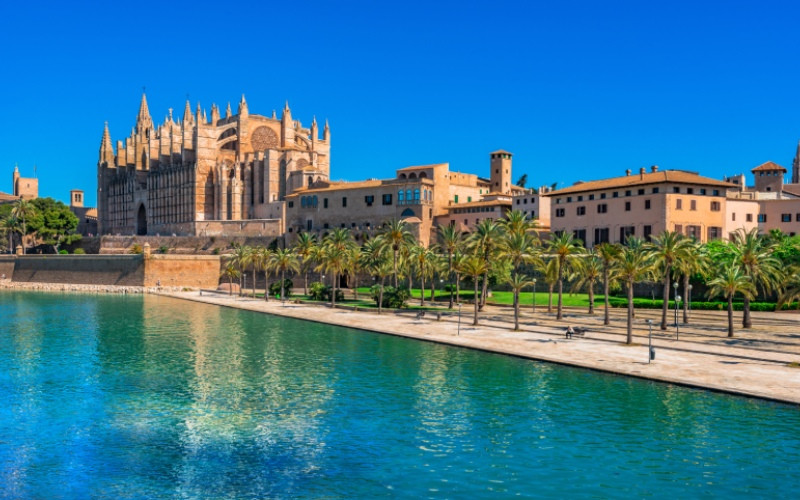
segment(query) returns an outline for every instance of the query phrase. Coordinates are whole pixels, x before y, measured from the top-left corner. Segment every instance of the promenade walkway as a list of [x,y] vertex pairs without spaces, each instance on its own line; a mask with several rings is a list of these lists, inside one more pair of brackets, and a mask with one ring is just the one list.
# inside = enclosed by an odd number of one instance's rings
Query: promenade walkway
[[[590,317],[584,309],[567,308],[564,320],[559,322],[541,306],[534,315],[528,306],[521,319],[521,331],[513,331],[513,309],[489,306],[481,313],[479,326],[472,326],[472,305],[462,306],[460,328],[457,313],[450,313],[437,320],[436,313],[427,312],[424,318],[416,318],[416,312],[385,311],[380,317],[376,311],[332,309],[326,305],[285,303],[211,293],[163,291],[161,295],[347,327],[575,366],[672,383],[791,403],[800,405],[800,315],[793,313],[754,313],[754,329],[742,330],[737,325],[736,338],[727,338],[727,320],[725,311],[692,311],[690,325],[680,324],[679,340],[675,339],[674,315],[670,314],[671,326],[665,331],[659,330],[660,310],[638,310],[636,314],[634,345],[625,345],[625,310],[613,310],[610,326],[602,326],[602,308]],[[653,344],[656,349],[656,359],[648,364],[648,318],[654,321]],[[588,328],[587,336],[566,339],[563,331],[568,324]],[[735,316],[741,324],[741,312]]]

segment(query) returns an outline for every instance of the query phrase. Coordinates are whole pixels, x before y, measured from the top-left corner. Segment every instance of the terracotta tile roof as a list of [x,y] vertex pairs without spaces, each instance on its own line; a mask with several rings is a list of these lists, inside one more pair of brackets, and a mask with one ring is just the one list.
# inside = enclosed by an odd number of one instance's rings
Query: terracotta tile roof
[[490,155],[497,154],[505,154],[512,155],[512,153],[505,150],[500,149],[490,153]]
[[412,170],[414,170],[430,168],[441,166],[446,166],[449,164],[445,163],[439,163],[435,164],[422,165],[414,166],[410,166],[399,169],[397,169],[398,172]]
[[304,195],[309,194],[342,190],[365,188],[371,188],[383,186],[402,185],[420,183],[428,185],[433,185],[433,180],[428,178],[409,179],[391,179],[376,179],[363,181],[347,182],[331,182],[330,185],[322,187],[301,188],[286,197],[293,197],[300,194]]
[[15,196],[14,195],[2,192],[0,192],[0,202],[4,202],[15,201],[19,198]]
[[593,181],[584,182],[565,188],[547,193],[543,193],[542,196],[555,196],[574,193],[654,184],[667,183],[673,183],[692,184],[724,188],[734,188],[736,185],[685,171],[677,170],[666,170],[655,172],[650,172],[642,174],[636,173],[629,175]]
[[97,209],[95,208],[91,208],[86,211],[85,216],[88,217],[97,218]]
[[493,200],[489,201],[480,201],[454,204],[444,207],[449,210],[460,208],[466,208],[486,206],[496,206],[500,205],[511,206],[513,202],[510,200]]
[[782,188],[783,192],[791,195],[800,197],[800,184],[784,184]]
[[771,161],[768,161],[756,167],[751,170],[751,172],[768,171],[774,171],[779,170],[785,173],[787,172],[787,169]]

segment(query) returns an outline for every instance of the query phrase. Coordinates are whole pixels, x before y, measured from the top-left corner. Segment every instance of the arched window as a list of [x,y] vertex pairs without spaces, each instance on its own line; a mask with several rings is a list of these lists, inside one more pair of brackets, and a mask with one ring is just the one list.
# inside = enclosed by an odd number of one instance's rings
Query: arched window
[[409,208],[407,208],[401,213],[401,217],[411,217],[415,216],[415,214],[413,210]]
[[414,192],[414,199],[415,201],[419,201],[420,199],[420,191],[419,189],[415,189]]
[[401,190],[398,190],[398,202],[401,203],[404,201],[404,192],[401,188]]
[[426,178],[427,176],[425,172],[424,171],[419,173],[419,178]]
[[406,179],[407,177],[405,173],[401,173],[399,176],[400,179]]
[[301,197],[301,208],[305,208],[306,206],[306,197]]
[[416,173],[413,172],[408,175],[409,180],[410,179],[416,179]]
[[412,190],[408,189],[407,191],[406,189],[406,198],[408,202],[411,202],[413,200],[412,195]]
[[316,195],[314,195],[312,199],[313,207],[316,208],[318,204],[318,200]]

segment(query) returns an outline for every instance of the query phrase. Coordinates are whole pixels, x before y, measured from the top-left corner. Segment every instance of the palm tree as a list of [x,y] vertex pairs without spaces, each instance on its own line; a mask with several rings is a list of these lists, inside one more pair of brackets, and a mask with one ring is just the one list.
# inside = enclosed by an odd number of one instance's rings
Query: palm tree
[[688,249],[692,244],[692,240],[684,237],[680,233],[665,231],[656,237],[652,237],[652,242],[646,246],[651,255],[654,265],[660,272],[662,279],[663,287],[662,298],[662,317],[660,327],[662,331],[667,329],[667,314],[669,305],[670,289],[673,267],[688,258]]
[[454,306],[454,300],[453,277],[455,272],[453,260],[454,255],[461,250],[464,244],[464,236],[462,232],[457,229],[455,225],[439,226],[438,231],[439,239],[441,248],[447,256],[448,274],[448,282],[450,286],[450,298],[449,307],[451,310]]
[[19,221],[14,217],[10,215],[1,219],[0,220],[0,232],[5,233],[8,237],[8,247],[9,253],[14,253],[13,238],[14,233],[20,231],[20,226]]
[[627,309],[627,333],[626,344],[632,344],[632,322],[634,309],[633,304],[633,293],[634,285],[650,276],[652,267],[651,260],[651,254],[647,252],[639,239],[635,237],[629,237],[619,256],[615,262],[615,273],[620,281],[626,283],[628,304]]
[[233,280],[239,277],[240,273],[233,260],[228,260],[222,274],[223,277],[228,278],[229,284],[229,296],[232,295],[232,286]]
[[546,259],[544,266],[544,278],[545,282],[548,286],[548,307],[547,312],[552,314],[552,299],[554,288],[558,280],[558,264],[557,260],[553,258]]
[[269,285],[270,265],[272,258],[272,250],[264,246],[259,246],[254,249],[251,259],[256,271],[260,270],[264,273],[265,285],[265,292],[264,297],[265,301],[269,301]]
[[491,268],[490,264],[498,246],[500,237],[502,233],[502,228],[498,222],[489,219],[485,219],[477,224],[474,231],[471,236],[471,245],[474,251],[483,258],[485,264],[485,270],[483,278],[482,288],[479,307],[482,310],[485,305],[486,298],[488,293],[488,284],[489,272]]
[[507,230],[503,236],[501,244],[501,254],[510,261],[512,268],[512,272],[509,279],[512,281],[507,281],[514,291],[514,304],[517,309],[519,305],[519,294],[522,288],[515,288],[513,283],[519,283],[525,280],[529,285],[533,285],[533,281],[529,279],[520,273],[520,268],[523,263],[530,261],[539,260],[534,254],[536,247],[536,241],[533,236],[521,229]]
[[[773,254],[775,243],[759,236],[757,227],[748,232],[742,228],[733,234],[731,249],[735,262],[740,265],[745,276],[749,278],[754,287],[761,288],[764,293],[769,293],[778,289],[782,281],[782,264]],[[752,328],[752,319],[750,313],[750,302],[752,295],[745,294],[743,309],[743,328]]]
[[464,273],[464,263],[466,262],[467,256],[466,254],[458,250],[453,256],[453,270],[455,274],[455,280],[456,297],[458,297],[458,302],[461,303],[460,292],[460,285],[461,277]]
[[528,217],[523,210],[513,210],[506,213],[500,223],[505,231],[509,233],[526,233],[534,231],[537,226],[536,220]]
[[391,261],[388,258],[378,263],[372,268],[373,272],[377,275],[380,280],[380,284],[378,302],[378,313],[381,314],[382,310],[382,302],[384,290],[384,286],[386,277],[392,275],[393,269]]
[[233,248],[233,262],[239,272],[239,277],[240,291],[242,287],[242,274],[246,269],[249,264],[252,252],[252,248],[246,245],[235,244]]
[[363,245],[360,258],[362,268],[371,274],[380,278],[378,304],[378,312],[381,313],[382,309],[382,302],[386,275],[387,276],[391,275],[393,270],[388,254],[387,247],[381,240],[382,236],[377,237],[367,241]]
[[408,248],[409,249],[412,267],[415,269],[420,280],[421,291],[420,306],[425,307],[425,279],[430,273],[433,254],[429,249],[421,245],[415,245]]
[[19,198],[14,204],[11,213],[12,216],[21,222],[21,240],[23,249],[23,253],[27,253],[26,248],[25,239],[27,235],[27,219],[36,212],[36,208],[31,201]]
[[776,310],[780,310],[784,306],[792,303],[800,299],[800,266],[794,266],[785,273],[785,280],[781,287],[782,289],[776,308]]
[[566,232],[561,232],[553,237],[548,243],[547,250],[557,262],[557,281],[558,287],[557,320],[561,320],[563,316],[563,280],[565,275],[576,255],[584,250],[580,241],[574,238],[572,233]]
[[354,300],[358,300],[358,273],[362,270],[361,261],[361,247],[354,244],[348,250],[348,268],[352,282],[352,287]]
[[408,229],[407,224],[402,220],[392,219],[385,223],[381,232],[384,237],[385,243],[391,247],[393,255],[394,287],[398,288],[398,254],[402,247],[413,244],[413,237]]
[[506,282],[512,289],[514,294],[514,331],[519,331],[519,319],[520,303],[519,296],[522,289],[532,285],[533,281],[523,274],[517,273],[515,272],[510,275]]
[[300,232],[294,246],[295,253],[301,261],[302,270],[304,277],[304,295],[308,295],[308,270],[312,261],[313,251],[317,244],[316,236],[307,232]]
[[574,281],[571,291],[579,291],[586,288],[589,296],[589,309],[588,314],[594,315],[594,289],[596,285],[602,278],[604,269],[602,260],[593,248],[584,258],[573,261],[573,272],[569,279]]
[[332,274],[331,307],[335,307],[337,286],[339,276],[346,271],[349,262],[348,249],[340,247],[334,244],[329,244],[326,240],[323,243],[323,251],[322,262],[320,266],[321,269]]
[[478,288],[478,279],[486,273],[489,266],[482,256],[474,255],[470,255],[465,260],[463,264],[463,269],[466,274],[472,277],[474,284],[474,314],[473,325],[478,325],[478,315],[480,298]]
[[733,298],[736,293],[741,293],[746,297],[753,296],[756,290],[752,282],[749,277],[745,275],[741,267],[736,262],[722,263],[721,268],[716,270],[715,277],[707,283],[709,287],[707,294],[710,298],[721,295],[727,297],[728,327],[728,337],[734,337],[733,316]]
[[609,288],[612,281],[612,270],[617,258],[619,257],[621,250],[619,245],[607,243],[602,243],[596,247],[596,254],[602,263],[603,281],[604,307],[604,325],[610,325],[609,306]]
[[300,266],[299,259],[292,249],[280,249],[280,248],[271,253],[269,261],[269,266],[277,272],[280,272],[280,280],[281,286],[280,291],[281,301],[285,302],[285,287],[286,272],[289,271],[299,272]]
[[683,282],[683,289],[686,296],[683,302],[683,324],[689,324],[688,309],[690,296],[689,291],[691,276],[699,274],[704,275],[708,270],[710,260],[706,251],[706,247],[700,243],[692,241],[691,245],[686,248],[686,257],[677,262],[676,267],[682,276]]

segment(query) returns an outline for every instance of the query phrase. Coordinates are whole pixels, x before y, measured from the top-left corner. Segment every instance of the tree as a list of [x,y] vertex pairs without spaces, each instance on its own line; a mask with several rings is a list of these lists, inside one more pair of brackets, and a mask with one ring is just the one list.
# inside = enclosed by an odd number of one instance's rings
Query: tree
[[409,248],[413,268],[415,269],[420,280],[421,291],[420,306],[425,307],[425,279],[431,274],[434,255],[431,250],[421,245],[414,245]]
[[473,325],[478,325],[478,318],[479,304],[480,300],[478,286],[478,279],[488,271],[488,265],[482,256],[476,255],[470,255],[465,260],[463,264],[463,269],[466,274],[472,277],[474,284],[474,314]]
[[692,276],[698,274],[703,275],[708,271],[709,261],[707,250],[707,245],[703,245],[698,242],[693,241],[686,249],[687,252],[684,258],[678,261],[676,265],[683,278],[683,289],[686,296],[683,302],[683,323],[688,325],[689,321],[688,314],[690,280]]
[[516,183],[517,186],[524,188],[527,182],[527,174],[522,174],[519,178]]
[[[506,230],[501,243],[501,255],[511,263],[512,270],[506,282],[510,285],[514,293],[515,316],[518,316],[519,303],[520,301],[519,297],[522,287],[517,287],[522,281],[532,286],[533,282],[526,276],[520,273],[520,268],[523,263],[538,260],[534,253],[536,249],[536,241],[532,235],[524,231],[524,229],[519,228],[514,230]],[[518,323],[518,318],[515,318],[515,323]]]
[[249,264],[253,250],[250,246],[235,244],[233,247],[232,260],[234,264],[239,272],[239,277],[240,291],[242,287],[242,274],[246,269]]
[[238,269],[233,261],[229,259],[221,275],[229,280],[229,295],[232,295],[232,286],[233,280],[238,278],[240,273]]
[[557,281],[558,287],[557,320],[563,319],[563,284],[564,276],[570,267],[576,255],[584,250],[580,240],[576,240],[572,233],[562,232],[553,237],[548,243],[547,251],[557,261]]
[[277,272],[280,272],[281,286],[280,291],[281,301],[285,302],[285,290],[286,272],[289,271],[299,272],[299,259],[292,249],[280,249],[280,248],[271,253],[269,260],[269,266]]
[[304,278],[304,295],[308,295],[308,272],[310,265],[313,261],[312,257],[314,248],[317,246],[317,240],[315,235],[307,232],[300,232],[294,246],[295,253],[299,257]]
[[626,344],[632,344],[632,322],[634,309],[633,302],[633,293],[634,285],[650,276],[652,267],[651,259],[651,255],[644,247],[639,239],[635,237],[629,237],[626,245],[622,247],[619,257],[615,260],[615,273],[622,282],[626,284],[627,290],[627,331]]
[[387,246],[381,240],[382,236],[378,236],[365,242],[362,248],[361,257],[361,266],[369,273],[380,278],[378,304],[378,313],[381,314],[382,310],[384,286],[386,276],[392,275],[393,267],[388,255]]
[[441,248],[447,256],[448,276],[448,282],[450,286],[450,298],[449,307],[451,310],[454,306],[454,296],[453,279],[455,272],[454,260],[453,256],[462,249],[464,244],[464,234],[453,225],[449,225],[439,226],[438,231],[439,240]]
[[501,228],[507,233],[515,234],[528,233],[535,231],[538,225],[535,219],[529,218],[522,210],[513,210],[506,213],[503,219],[500,220]]
[[392,249],[393,259],[394,281],[394,287],[398,288],[398,254],[403,247],[414,243],[414,239],[409,230],[406,223],[402,220],[392,219],[384,224],[381,233],[384,237],[383,241]]
[[609,306],[609,289],[613,279],[612,271],[615,263],[621,253],[621,249],[619,245],[607,243],[602,243],[595,248],[596,254],[602,265],[603,281],[604,307],[604,325],[610,325]]
[[689,248],[692,244],[692,240],[683,237],[680,233],[665,231],[658,236],[652,238],[652,242],[646,246],[651,255],[654,266],[658,269],[662,278],[663,287],[662,316],[660,328],[665,331],[667,327],[667,314],[668,310],[670,293],[670,285],[672,278],[673,266],[679,265],[683,261],[687,259],[689,254]]
[[20,221],[21,221],[21,241],[23,249],[23,253],[27,253],[25,239],[28,233],[27,220],[35,214],[36,210],[33,204],[28,200],[20,199],[15,202],[11,213],[13,217]]
[[498,247],[500,237],[502,233],[502,227],[495,221],[488,219],[484,219],[477,224],[474,231],[471,236],[471,245],[475,254],[479,255],[483,258],[485,265],[485,272],[483,277],[482,290],[479,302],[479,308],[482,310],[485,304],[488,291],[489,272],[491,268],[490,264]]
[[745,275],[741,267],[735,262],[721,263],[715,273],[715,277],[707,283],[709,287],[707,294],[709,297],[724,296],[727,300],[728,324],[728,337],[734,337],[733,316],[733,298],[736,293],[742,293],[745,297],[752,296],[755,292],[755,288],[749,277]]
[[[764,293],[770,293],[778,288],[783,280],[780,261],[773,254],[775,243],[758,235],[758,229],[754,228],[747,233],[743,228],[733,234],[732,243],[729,247],[734,261],[740,265],[743,272],[750,280],[756,289],[761,288]],[[750,302],[752,295],[745,294],[743,308],[743,328],[752,328],[752,319],[750,313]]]
[[70,244],[81,239],[81,235],[75,233],[79,220],[72,212],[68,206],[61,202],[50,198],[38,198],[30,202],[33,208],[32,213],[29,217],[27,230],[32,233],[36,233],[38,239],[44,244],[51,245],[57,254],[62,244]]
[[338,286],[338,279],[348,268],[350,261],[350,250],[354,244],[350,231],[346,228],[336,228],[323,239],[320,268],[332,274],[332,283],[331,306],[335,307],[336,293]]
[[573,271],[569,279],[574,281],[571,291],[579,291],[587,288],[589,300],[589,309],[588,314],[594,315],[594,289],[596,285],[602,278],[604,269],[602,260],[593,248],[584,258],[575,260],[573,264]]
[[[269,289],[270,263],[271,265],[273,251],[264,246],[259,246],[254,249],[253,253],[250,257],[252,261],[255,270],[259,270],[264,273],[265,285],[265,290],[264,297],[265,301],[269,301]],[[254,276],[254,282],[255,280],[255,274]]]
[[14,236],[13,238],[14,233],[21,231],[20,222],[10,214],[0,219],[0,232],[1,232],[8,237],[8,247],[9,253],[14,253]]
[[515,272],[509,276],[506,282],[512,289],[514,294],[514,331],[519,331],[520,302],[519,297],[521,290],[526,287],[531,286],[533,282],[528,276]]

